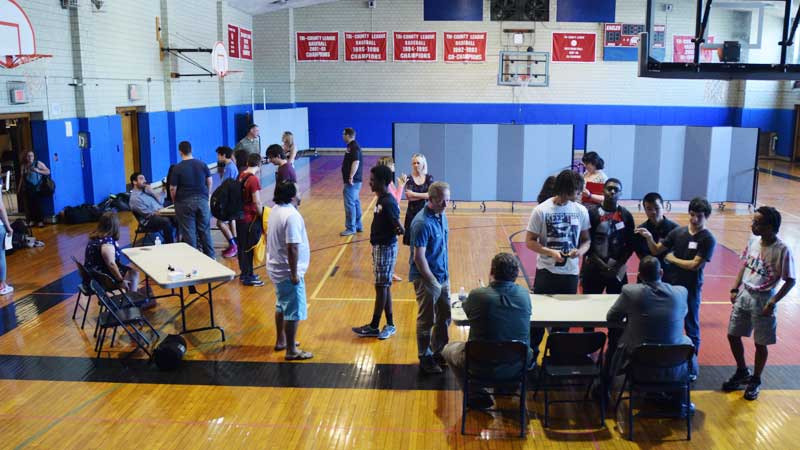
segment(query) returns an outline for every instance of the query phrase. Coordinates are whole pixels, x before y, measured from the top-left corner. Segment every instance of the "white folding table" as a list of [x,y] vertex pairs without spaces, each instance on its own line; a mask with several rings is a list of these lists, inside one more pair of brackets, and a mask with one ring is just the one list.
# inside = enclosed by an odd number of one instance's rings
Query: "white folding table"
[[[220,331],[223,341],[225,341],[225,334],[223,329],[215,324],[213,306],[212,283],[229,281],[235,278],[235,272],[187,244],[183,242],[156,246],[149,246],[129,248],[121,250],[136,267],[146,274],[145,282],[148,287],[151,279],[161,288],[170,289],[170,293],[152,298],[179,297],[181,304],[180,308],[182,325],[180,334],[190,333],[214,329]],[[198,328],[186,329],[185,309],[201,298],[206,299],[209,305],[210,325]],[[196,286],[207,283],[208,289],[205,293],[197,292],[197,297],[187,303],[183,288]],[[169,275],[180,271],[186,274],[177,279]]]
[[[590,295],[579,294],[575,295],[546,295],[530,294],[532,310],[531,325],[535,327],[608,327],[613,328],[625,326],[623,323],[607,322],[606,317],[607,313],[619,295],[594,294]],[[456,295],[451,295],[451,317],[456,325],[469,325],[469,321]]]

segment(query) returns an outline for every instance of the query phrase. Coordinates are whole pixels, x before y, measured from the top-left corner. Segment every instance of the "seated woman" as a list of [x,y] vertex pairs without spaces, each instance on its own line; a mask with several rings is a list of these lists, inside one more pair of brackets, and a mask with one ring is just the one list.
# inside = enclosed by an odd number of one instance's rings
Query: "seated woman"
[[89,271],[93,270],[107,275],[130,291],[134,291],[138,288],[139,276],[138,272],[120,262],[120,250],[118,244],[120,222],[116,212],[105,212],[100,218],[96,229],[89,236],[89,241],[85,251],[84,265]]

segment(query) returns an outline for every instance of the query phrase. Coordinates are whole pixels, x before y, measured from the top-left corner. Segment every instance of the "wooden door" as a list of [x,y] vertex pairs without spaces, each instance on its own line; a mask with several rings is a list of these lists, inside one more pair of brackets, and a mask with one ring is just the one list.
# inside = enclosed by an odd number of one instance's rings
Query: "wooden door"
[[127,183],[131,174],[140,171],[140,160],[138,136],[138,125],[136,108],[118,108],[117,111],[121,117],[123,146],[125,169],[125,179]]

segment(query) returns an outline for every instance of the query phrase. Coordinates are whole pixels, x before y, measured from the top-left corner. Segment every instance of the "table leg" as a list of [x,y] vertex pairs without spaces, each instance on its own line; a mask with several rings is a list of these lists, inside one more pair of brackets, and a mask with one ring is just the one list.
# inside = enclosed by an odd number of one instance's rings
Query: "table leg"
[[185,310],[186,306],[184,302],[183,288],[180,289],[181,295],[180,294],[181,302],[181,311],[183,326],[180,334],[186,334],[195,332],[216,329],[221,333],[222,342],[226,340],[224,330],[220,327],[215,325],[213,309],[213,292],[211,283],[208,283],[208,290],[206,294],[198,293],[197,297],[189,303],[189,306],[201,297],[206,299],[209,305],[210,319],[210,325],[205,327],[187,329],[185,319]]
[[186,327],[185,308],[185,302],[184,291],[183,287],[179,287],[179,296],[181,305],[180,310],[181,310],[182,330],[181,334],[186,333],[187,331]]

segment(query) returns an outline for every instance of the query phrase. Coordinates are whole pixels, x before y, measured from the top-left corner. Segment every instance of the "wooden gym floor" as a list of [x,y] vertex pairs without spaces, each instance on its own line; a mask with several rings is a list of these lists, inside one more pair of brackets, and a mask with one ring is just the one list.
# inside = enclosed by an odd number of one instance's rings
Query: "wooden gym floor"
[[[309,319],[301,324],[298,339],[316,357],[301,363],[283,363],[283,353],[274,352],[274,289],[269,283],[262,288],[244,287],[236,281],[214,287],[216,321],[226,329],[227,341],[222,344],[216,331],[188,335],[189,347],[183,367],[176,372],[160,372],[141,358],[124,364],[117,359],[127,343],[124,338],[107,360],[92,360],[94,304],[85,330],[72,317],[77,279],[70,255],[82,259],[86,238],[93,225],[53,226],[35,232],[47,246],[9,255],[9,281],[18,289],[13,295],[0,299],[0,435],[1,448],[320,448],[386,448],[409,449],[471,448],[501,449],[512,448],[794,448],[800,421],[800,323],[800,290],[796,289],[779,307],[779,343],[772,347],[761,396],[757,402],[744,401],[741,392],[721,393],[718,386],[731,373],[733,362],[724,339],[729,310],[726,291],[737,268],[735,256],[748,238],[750,215],[746,207],[733,205],[712,214],[709,225],[720,243],[705,291],[702,318],[701,374],[692,395],[697,406],[692,443],[686,443],[682,420],[645,418],[636,422],[637,444],[623,440],[618,426],[625,426],[625,406],[606,420],[606,428],[597,427],[595,408],[554,407],[552,429],[542,429],[542,403],[529,398],[528,439],[518,440],[514,401],[498,403],[510,411],[496,414],[470,413],[467,426],[470,436],[460,436],[461,396],[449,371],[440,377],[422,377],[417,374],[414,329],[416,307],[410,283],[400,282],[393,287],[395,319],[399,332],[387,341],[355,338],[349,327],[365,324],[371,316],[373,292],[368,232],[347,238],[338,237],[343,222],[339,157],[318,157],[301,173],[304,196],[300,210],[305,218],[312,248],[311,265],[306,276],[309,298]],[[487,279],[490,259],[498,251],[512,251],[511,235],[525,227],[532,205],[489,204],[485,214],[474,204],[459,204],[455,211],[448,210],[451,229],[450,253],[452,288],[476,286],[478,278]],[[762,173],[759,182],[759,203],[777,206],[785,216],[781,235],[800,255],[800,192],[797,181]],[[165,299],[147,315],[160,332],[174,332],[178,310],[176,300]],[[365,183],[361,194],[365,228],[369,230],[373,197]],[[207,320],[206,303],[200,301],[188,310],[189,325]],[[408,250],[401,246],[397,273],[407,279]],[[132,236],[133,217],[123,212],[125,245]],[[685,204],[675,204],[672,218],[686,224]],[[451,340],[465,340],[467,329],[451,326]],[[524,265],[530,267],[529,255],[520,250]],[[631,202],[637,223],[644,217]],[[752,361],[752,344],[747,341],[748,361]],[[364,165],[371,168],[376,158],[368,157]],[[236,271],[235,259],[224,261]]]

